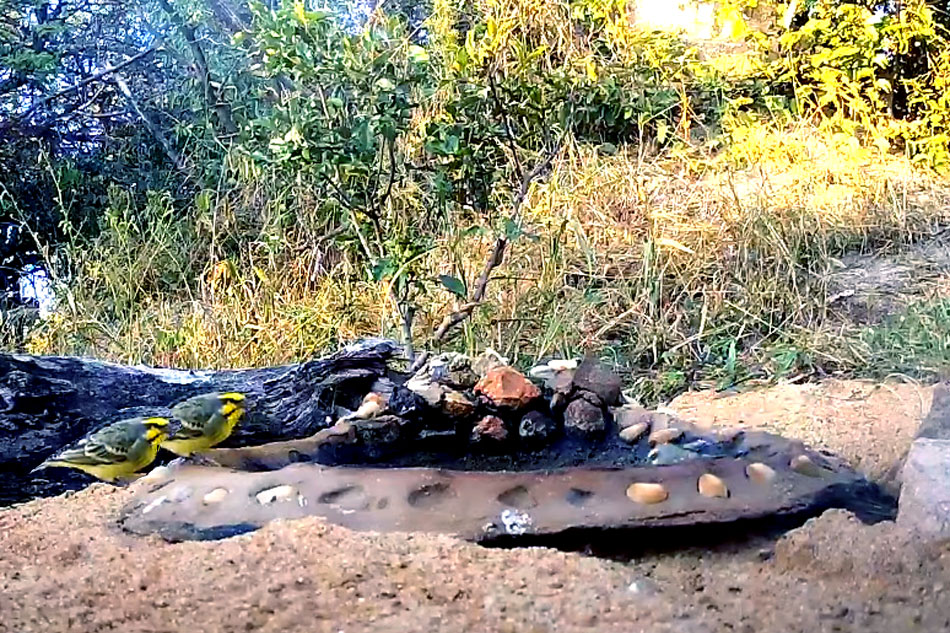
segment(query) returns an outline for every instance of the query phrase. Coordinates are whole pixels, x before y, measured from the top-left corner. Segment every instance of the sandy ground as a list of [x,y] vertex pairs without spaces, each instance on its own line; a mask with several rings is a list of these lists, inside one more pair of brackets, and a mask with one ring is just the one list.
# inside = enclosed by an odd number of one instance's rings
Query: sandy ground
[[[72,496],[34,502],[0,512],[0,632],[107,631],[318,631],[355,633],[362,631],[648,631],[653,632],[950,631],[950,544],[924,544],[890,522],[866,527],[841,511],[831,511],[781,536],[734,534],[732,540],[702,546],[684,540],[680,547],[654,547],[648,542],[631,542],[624,562],[541,548],[509,550],[487,549],[443,536],[355,533],[312,519],[275,523],[255,533],[211,543],[164,544],[156,539],[138,540],[118,532],[112,521],[130,491],[96,484]],[[884,473],[906,448],[932,393],[930,389],[898,384],[883,386],[851,382],[833,382],[820,385],[785,386],[722,398],[688,393],[672,406],[694,420],[768,427],[844,454],[872,475]]]

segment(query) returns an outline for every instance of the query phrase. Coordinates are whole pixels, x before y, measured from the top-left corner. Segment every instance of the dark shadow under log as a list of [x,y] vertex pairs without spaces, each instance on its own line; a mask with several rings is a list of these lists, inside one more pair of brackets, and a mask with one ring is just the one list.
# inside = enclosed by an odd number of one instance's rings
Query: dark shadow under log
[[179,400],[210,391],[241,391],[249,396],[248,416],[223,446],[237,447],[306,437],[332,425],[337,417],[337,407],[354,408],[375,380],[387,375],[387,362],[399,349],[393,341],[374,338],[353,344],[326,358],[289,366],[244,370],[194,371],[132,367],[73,357],[40,357],[0,354],[0,506],[40,496],[50,496],[87,485],[93,479],[72,469],[54,468],[30,475],[32,469],[53,453],[111,421],[128,416],[163,412]]

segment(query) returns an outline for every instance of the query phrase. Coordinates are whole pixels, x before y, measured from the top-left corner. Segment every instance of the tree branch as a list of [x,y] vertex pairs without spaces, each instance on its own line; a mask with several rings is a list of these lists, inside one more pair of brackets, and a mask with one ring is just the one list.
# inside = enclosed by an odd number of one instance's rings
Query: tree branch
[[215,111],[218,119],[227,134],[237,134],[238,128],[234,122],[230,106],[227,102],[223,101],[218,91],[212,87],[212,77],[207,58],[199,42],[194,29],[178,13],[167,0],[158,0],[159,5],[181,32],[184,38],[192,52],[202,86],[206,104]]
[[114,73],[113,78],[117,86],[128,102],[130,106],[143,123],[149,132],[163,148],[166,154],[172,161],[176,168],[185,173],[189,173],[188,166],[181,156],[159,126],[142,110],[132,94],[127,84],[123,78],[119,73]]
[[[453,328],[471,316],[474,310],[484,299],[492,271],[502,264],[508,243],[507,235],[502,235],[497,238],[491,253],[484,265],[481,273],[478,278],[470,301],[454,312],[446,316],[433,335],[436,342],[441,342]],[[568,127],[563,132],[554,146],[544,159],[536,165],[534,169],[524,177],[513,201],[513,210],[509,217],[509,223],[516,223],[520,216],[521,207],[533,182],[547,170],[558,153],[570,128]]]
[[0,131],[8,129],[20,121],[26,120],[38,110],[54,100],[72,93],[92,83],[117,72],[159,50],[161,46],[156,46],[141,52],[120,63],[109,67],[91,75],[79,82],[44,98],[39,101],[21,115],[13,117],[5,123],[0,122]]

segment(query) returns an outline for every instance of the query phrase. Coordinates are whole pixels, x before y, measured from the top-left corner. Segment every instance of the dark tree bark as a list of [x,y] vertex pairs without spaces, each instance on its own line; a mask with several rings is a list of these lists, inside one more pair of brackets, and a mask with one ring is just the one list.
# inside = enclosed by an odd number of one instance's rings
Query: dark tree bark
[[213,391],[240,391],[248,395],[248,413],[233,435],[221,446],[234,447],[307,437],[331,425],[336,418],[336,406],[354,409],[373,382],[387,374],[386,362],[398,348],[391,340],[370,339],[348,347],[324,359],[282,367],[243,370],[203,371],[174,370],[131,367],[71,357],[40,357],[0,354],[0,506],[34,497],[56,494],[88,484],[89,478],[70,469],[56,468],[30,474],[31,470],[56,451],[104,425],[122,417],[167,412],[168,407],[185,398]]

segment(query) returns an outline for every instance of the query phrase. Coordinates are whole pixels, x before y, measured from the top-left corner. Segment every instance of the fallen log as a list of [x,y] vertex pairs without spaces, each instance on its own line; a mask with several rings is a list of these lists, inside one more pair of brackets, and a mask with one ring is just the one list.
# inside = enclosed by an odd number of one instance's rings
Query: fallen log
[[288,366],[242,370],[200,371],[124,366],[90,359],[0,354],[0,506],[41,496],[51,496],[88,485],[93,479],[70,469],[55,468],[30,475],[30,471],[47,457],[111,421],[134,415],[167,413],[167,407],[185,398],[212,391],[239,391],[247,394],[250,405],[246,418],[222,446],[238,447],[307,437],[335,423],[338,407],[354,408],[373,382],[387,375],[387,363],[399,348],[391,340],[371,339],[348,346],[326,358]]

